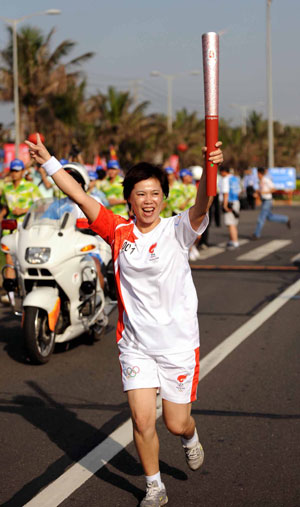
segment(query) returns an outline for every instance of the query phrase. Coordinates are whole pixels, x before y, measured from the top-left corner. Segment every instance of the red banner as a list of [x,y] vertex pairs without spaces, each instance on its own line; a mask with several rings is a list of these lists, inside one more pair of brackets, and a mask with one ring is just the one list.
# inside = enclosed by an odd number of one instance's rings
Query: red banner
[[171,155],[169,158],[169,166],[173,168],[176,174],[178,173],[179,169],[179,159],[178,155]]
[[[4,168],[8,168],[12,160],[16,158],[15,155],[15,145],[12,143],[5,143],[3,149],[4,147]],[[19,145],[19,154],[18,158],[22,160],[26,166],[30,161],[29,151],[27,145],[23,143]]]

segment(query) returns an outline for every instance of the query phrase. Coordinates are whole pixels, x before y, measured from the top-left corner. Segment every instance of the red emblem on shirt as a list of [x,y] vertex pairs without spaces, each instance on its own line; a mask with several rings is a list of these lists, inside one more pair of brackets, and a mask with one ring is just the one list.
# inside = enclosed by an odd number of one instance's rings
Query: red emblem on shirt
[[177,378],[177,379],[181,384],[187,377],[187,375],[179,375]]
[[149,252],[152,254],[154,254],[154,249],[156,248],[157,244],[156,242],[155,244],[151,245],[149,249]]

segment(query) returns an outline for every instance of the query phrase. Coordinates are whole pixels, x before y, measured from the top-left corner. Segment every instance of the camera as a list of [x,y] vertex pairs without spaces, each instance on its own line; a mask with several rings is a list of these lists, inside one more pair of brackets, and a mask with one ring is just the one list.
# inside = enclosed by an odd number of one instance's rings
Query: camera
[[[238,219],[239,217],[239,213],[234,210],[233,207],[233,203],[229,202],[227,206],[229,210],[233,213],[234,217]],[[224,208],[223,206],[223,212],[225,213],[227,212]]]

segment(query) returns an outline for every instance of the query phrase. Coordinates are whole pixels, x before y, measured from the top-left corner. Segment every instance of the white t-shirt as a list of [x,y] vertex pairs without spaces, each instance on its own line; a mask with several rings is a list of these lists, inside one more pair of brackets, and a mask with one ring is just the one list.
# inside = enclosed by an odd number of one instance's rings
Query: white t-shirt
[[225,176],[223,176],[221,177],[220,186],[220,190],[219,199],[222,203],[224,200],[224,194],[229,194],[230,187],[229,186],[229,180],[230,176],[229,174]]
[[268,176],[263,176],[259,183],[259,187],[262,198],[266,200],[271,200],[272,198],[272,191],[274,187],[273,183],[270,178],[266,177]]
[[188,260],[189,249],[199,235],[204,232],[208,224],[207,215],[198,231],[193,230],[190,223],[188,210],[177,216],[161,219],[158,225],[148,233],[144,234],[139,231],[133,220],[126,220],[101,206],[98,218],[89,226],[112,246],[119,306],[119,319],[117,329],[117,340],[121,350],[130,348],[160,354],[193,350],[199,346],[199,332],[197,315],[198,301]]

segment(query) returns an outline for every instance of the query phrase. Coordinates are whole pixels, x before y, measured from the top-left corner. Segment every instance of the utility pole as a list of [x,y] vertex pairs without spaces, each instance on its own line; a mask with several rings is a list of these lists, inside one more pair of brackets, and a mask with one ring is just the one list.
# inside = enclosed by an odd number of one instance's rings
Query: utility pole
[[49,10],[34,13],[27,15],[17,19],[8,19],[2,16],[0,18],[2,20],[11,27],[12,31],[13,58],[13,84],[14,106],[14,117],[15,139],[15,156],[17,159],[19,155],[20,135],[20,122],[19,99],[19,93],[18,70],[18,56],[17,33],[17,24],[25,20],[34,16],[47,15],[56,15],[61,13],[61,11],[57,9],[47,9]]
[[266,45],[267,67],[267,86],[268,108],[268,168],[274,167],[274,137],[273,114],[273,109],[272,86],[272,59],[271,36],[271,6],[272,0],[267,0],[266,25]]
[[14,103],[14,112],[15,134],[15,157],[18,158],[19,156],[20,134],[20,120],[19,103],[18,80],[18,60],[17,37],[17,20],[13,19],[11,25],[12,29],[13,45],[13,81]]
[[167,81],[167,129],[168,133],[172,133],[172,125],[173,121],[172,116],[172,100],[173,84],[173,80],[175,76],[171,75],[167,75],[166,77]]
[[151,71],[150,76],[154,77],[158,77],[159,76],[164,78],[167,82],[167,131],[169,134],[172,133],[173,120],[172,103],[173,84],[173,80],[178,77],[185,75],[190,75],[197,76],[201,74],[202,73],[198,70],[194,70],[187,73],[182,73],[173,75],[169,74],[165,74],[154,70],[155,71]]
[[142,80],[136,79],[132,81],[131,82],[133,93],[133,103],[134,107],[136,107],[138,106],[139,98],[139,90],[142,83]]

